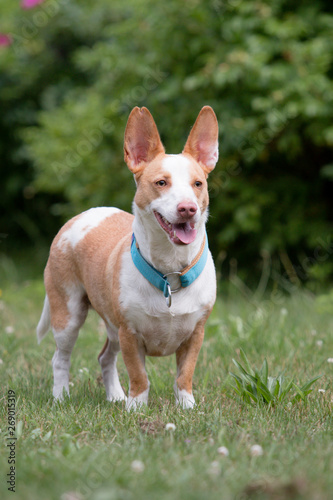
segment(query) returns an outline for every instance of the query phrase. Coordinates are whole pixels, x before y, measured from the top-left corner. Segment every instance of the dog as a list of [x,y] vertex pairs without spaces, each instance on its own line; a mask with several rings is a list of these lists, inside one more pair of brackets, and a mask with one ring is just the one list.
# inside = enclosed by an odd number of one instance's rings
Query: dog
[[[145,356],[166,356],[176,353],[177,373],[174,388],[176,403],[183,408],[192,408],[195,404],[192,388],[192,380],[197,360],[204,336],[204,327],[216,300],[216,279],[214,263],[209,249],[205,227],[208,215],[208,198],[207,177],[218,161],[218,122],[212,107],[204,106],[199,113],[181,154],[166,154],[153,118],[148,109],[135,107],[129,115],[124,138],[124,157],[129,169],[134,175],[136,190],[133,205],[133,215],[117,208],[105,207],[92,208],[69,220],[62,228],[53,241],[44,274],[46,293],[43,310],[37,329],[37,338],[39,344],[51,326],[56,344],[56,350],[52,360],[54,380],[53,397],[60,400],[69,392],[69,373],[71,352],[90,307],[94,309],[104,321],[107,332],[106,342],[98,358],[101,368],[108,401],[126,401],[127,410],[135,410],[148,403],[149,382],[145,367]],[[127,399],[120,384],[116,364],[117,356],[120,350],[129,375],[129,393]]]

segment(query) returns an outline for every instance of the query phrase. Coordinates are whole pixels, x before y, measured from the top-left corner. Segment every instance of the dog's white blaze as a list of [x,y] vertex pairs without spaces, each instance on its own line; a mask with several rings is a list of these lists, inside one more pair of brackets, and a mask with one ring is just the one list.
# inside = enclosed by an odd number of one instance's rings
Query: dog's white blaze
[[191,184],[190,167],[190,163],[189,159],[184,156],[180,155],[168,155],[163,161],[162,165],[164,170],[171,174],[172,180],[172,185],[169,193],[175,201],[179,203],[185,200],[191,200],[196,203],[196,198]]
[[68,230],[64,232],[59,240],[58,245],[60,249],[65,243],[69,243],[73,248],[93,229],[97,227],[100,223],[108,217],[112,216],[120,211],[120,209],[112,207],[99,207],[95,208],[92,208],[81,214],[81,215]]
[[162,167],[163,165],[163,169],[168,170],[170,173],[175,172],[177,173],[181,171],[186,172],[186,178],[187,182],[189,178],[189,173],[190,161],[187,157],[182,155],[183,154],[168,154],[163,160]]

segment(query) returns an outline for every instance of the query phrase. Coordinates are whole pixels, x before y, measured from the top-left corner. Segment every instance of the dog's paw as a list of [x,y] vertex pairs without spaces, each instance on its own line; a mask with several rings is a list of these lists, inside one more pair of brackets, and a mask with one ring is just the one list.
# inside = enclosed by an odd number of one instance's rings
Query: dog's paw
[[136,397],[128,396],[126,404],[126,410],[129,411],[136,411],[143,407],[146,407],[148,404],[148,395],[149,389],[147,389]]
[[53,389],[53,396],[54,400],[61,402],[65,400],[67,396],[68,398],[69,396],[69,387],[61,384],[62,385],[54,386]]
[[107,395],[107,401],[112,402],[127,401],[127,398],[123,390],[121,389],[117,390],[110,391]]
[[184,409],[189,409],[193,408],[196,404],[193,395],[185,390],[180,390],[175,382],[174,389],[175,396],[176,402],[176,404]]
[[129,396],[127,399],[126,404],[126,410],[129,412],[133,411],[137,411],[146,407],[147,407],[147,404],[146,403],[142,401],[138,401],[137,398],[133,398]]

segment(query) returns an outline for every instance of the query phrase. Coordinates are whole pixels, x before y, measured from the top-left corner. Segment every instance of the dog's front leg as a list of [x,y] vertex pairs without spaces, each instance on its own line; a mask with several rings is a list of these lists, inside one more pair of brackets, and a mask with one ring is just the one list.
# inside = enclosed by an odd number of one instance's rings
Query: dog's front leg
[[176,351],[177,373],[177,378],[174,385],[174,389],[176,401],[176,404],[179,405],[185,409],[193,408],[195,406],[195,402],[192,391],[192,380],[197,360],[202,344],[204,336],[204,327],[207,316],[198,323],[191,337],[180,346]]
[[145,368],[145,352],[143,346],[140,346],[137,337],[126,326],[122,325],[119,329],[119,341],[122,354],[129,376],[129,392],[126,405],[126,410],[136,410],[139,406],[148,404],[149,383],[147,374]]

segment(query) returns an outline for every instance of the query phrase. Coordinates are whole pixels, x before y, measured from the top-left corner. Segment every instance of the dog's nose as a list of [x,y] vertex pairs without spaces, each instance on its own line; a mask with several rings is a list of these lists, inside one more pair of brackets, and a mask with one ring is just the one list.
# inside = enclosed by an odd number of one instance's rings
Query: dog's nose
[[189,201],[185,201],[178,204],[177,209],[180,216],[185,219],[189,219],[193,217],[196,213],[197,211],[197,207],[195,203]]

